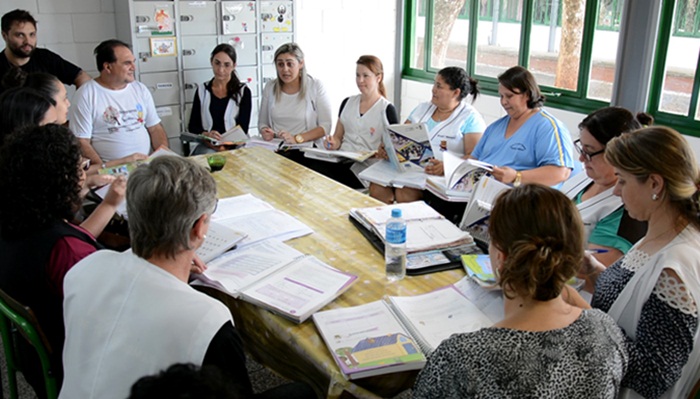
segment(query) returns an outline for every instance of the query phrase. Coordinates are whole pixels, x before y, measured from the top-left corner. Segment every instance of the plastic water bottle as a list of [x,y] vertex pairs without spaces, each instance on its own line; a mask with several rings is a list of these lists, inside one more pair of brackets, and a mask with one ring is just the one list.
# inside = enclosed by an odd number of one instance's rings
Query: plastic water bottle
[[406,222],[401,218],[402,214],[401,209],[392,209],[391,219],[389,219],[386,225],[385,263],[387,279],[391,282],[397,281],[403,279],[406,273]]

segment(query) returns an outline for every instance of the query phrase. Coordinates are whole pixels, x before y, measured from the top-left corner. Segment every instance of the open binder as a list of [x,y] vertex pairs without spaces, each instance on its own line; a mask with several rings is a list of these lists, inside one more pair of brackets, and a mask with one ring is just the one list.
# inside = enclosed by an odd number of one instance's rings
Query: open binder
[[425,294],[409,297],[386,297],[385,299],[354,307],[334,309],[320,312],[313,315],[314,322],[340,369],[350,379],[354,379],[402,371],[422,369],[426,361],[426,357],[445,339],[455,333],[471,332],[492,325],[494,321],[474,303],[463,295],[456,286],[451,285]]

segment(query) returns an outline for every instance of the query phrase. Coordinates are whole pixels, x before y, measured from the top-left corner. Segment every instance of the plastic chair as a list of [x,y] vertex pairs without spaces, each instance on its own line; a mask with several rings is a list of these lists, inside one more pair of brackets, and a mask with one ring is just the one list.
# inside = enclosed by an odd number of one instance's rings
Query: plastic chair
[[688,395],[688,399],[700,399],[700,381],[699,379],[693,388],[689,396]]
[[14,343],[18,331],[36,350],[40,360],[42,368],[47,398],[52,399],[57,398],[58,394],[57,382],[52,370],[49,356],[51,352],[51,348],[32,310],[28,307],[21,304],[8,295],[0,289],[0,328],[7,366],[8,382],[11,399],[18,398],[16,375],[17,371],[21,371],[18,366],[18,359]]

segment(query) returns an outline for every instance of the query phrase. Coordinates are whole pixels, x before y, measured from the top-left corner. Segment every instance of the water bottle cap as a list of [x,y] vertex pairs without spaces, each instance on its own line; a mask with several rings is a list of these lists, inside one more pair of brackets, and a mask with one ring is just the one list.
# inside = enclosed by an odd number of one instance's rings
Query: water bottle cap
[[392,209],[391,216],[393,218],[399,218],[402,216],[402,212],[401,209],[395,208],[396,209]]

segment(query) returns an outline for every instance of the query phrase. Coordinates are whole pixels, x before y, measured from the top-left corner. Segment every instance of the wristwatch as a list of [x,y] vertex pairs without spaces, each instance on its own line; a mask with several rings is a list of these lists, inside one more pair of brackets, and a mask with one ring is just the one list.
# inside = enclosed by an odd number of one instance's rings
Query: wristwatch
[[296,142],[300,144],[304,142],[304,139],[302,135],[300,134],[298,134],[294,136]]
[[515,178],[513,182],[513,187],[519,187],[522,183],[522,174],[519,170],[518,172],[517,170]]

